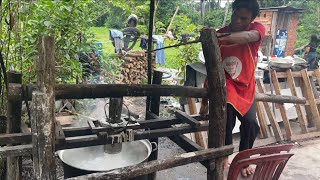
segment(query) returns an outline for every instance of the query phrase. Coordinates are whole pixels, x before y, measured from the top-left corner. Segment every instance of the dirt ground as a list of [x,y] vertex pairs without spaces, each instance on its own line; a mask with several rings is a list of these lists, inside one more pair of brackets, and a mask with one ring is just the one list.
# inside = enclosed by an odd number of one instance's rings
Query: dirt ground
[[[306,141],[296,142],[292,152],[296,154],[289,161],[280,179],[287,180],[303,180],[307,179],[313,180],[320,179],[320,166],[318,162],[320,161],[320,138],[316,139],[311,139]],[[161,171],[157,173],[157,180],[206,180],[206,169],[198,163],[191,164]],[[167,138],[159,138],[159,159],[163,159],[172,156],[180,154],[184,152],[180,147]],[[145,106],[146,98],[125,98],[124,103],[128,106],[130,110],[140,115],[141,121],[145,116]],[[84,115],[99,119],[105,117],[103,108],[108,99],[96,99],[98,100],[90,101],[92,105],[89,109],[81,112],[88,112]],[[29,180],[32,176],[32,162],[29,156],[28,157],[23,158],[23,180]],[[61,165],[61,161],[57,157],[57,175],[59,180],[63,180],[63,169]],[[161,117],[168,117],[172,111],[172,108],[166,108],[161,104]],[[79,121],[75,126],[86,126],[87,124],[83,117],[79,117]],[[236,139],[235,144],[238,143]]]

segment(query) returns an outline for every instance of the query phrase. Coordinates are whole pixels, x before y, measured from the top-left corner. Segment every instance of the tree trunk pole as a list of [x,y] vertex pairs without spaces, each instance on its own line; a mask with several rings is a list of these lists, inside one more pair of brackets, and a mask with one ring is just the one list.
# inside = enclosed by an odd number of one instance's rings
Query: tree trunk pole
[[32,97],[32,106],[31,104],[32,114],[31,118],[32,122],[32,130],[33,152],[34,179],[39,180],[56,180],[55,152],[55,104],[54,100],[55,98],[54,92],[55,78],[54,74],[55,72],[55,60],[54,56],[55,52],[55,42],[53,37],[44,36],[40,39],[39,48],[39,57],[36,61],[37,79],[37,84],[39,91],[33,92]]
[[[201,31],[201,38],[207,72],[208,84],[209,113],[209,119],[208,142],[208,148],[216,148],[221,147],[225,145],[226,118],[226,100],[225,79],[224,68],[222,67],[220,50],[215,30],[211,28],[206,28]],[[207,180],[222,180],[224,167],[223,162],[225,157],[221,157],[209,162],[210,166],[207,170]]]
[[[21,131],[21,115],[22,101],[8,101],[7,108],[7,115],[8,113],[7,122],[7,133],[20,133]],[[7,180],[19,180],[23,177],[21,177],[22,163],[22,158],[20,157],[8,157],[7,160]],[[8,72],[7,75],[9,84],[10,83],[21,84],[22,82],[22,75],[21,73],[13,72]]]

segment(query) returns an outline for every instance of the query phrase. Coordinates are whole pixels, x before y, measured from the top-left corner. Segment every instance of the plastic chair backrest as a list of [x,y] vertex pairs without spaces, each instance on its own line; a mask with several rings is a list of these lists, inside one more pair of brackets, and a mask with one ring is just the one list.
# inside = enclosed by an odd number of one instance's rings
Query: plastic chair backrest
[[[294,145],[288,144],[286,145],[268,146],[255,148],[242,151],[237,154],[233,160],[230,166],[228,176],[228,180],[236,180],[242,168],[247,166],[251,164],[255,164],[257,165],[255,173],[252,179],[265,179],[262,177],[269,177],[265,180],[269,180],[271,179],[275,180],[279,178],[288,160],[293,154],[288,153]],[[286,153],[280,153],[284,151]]]

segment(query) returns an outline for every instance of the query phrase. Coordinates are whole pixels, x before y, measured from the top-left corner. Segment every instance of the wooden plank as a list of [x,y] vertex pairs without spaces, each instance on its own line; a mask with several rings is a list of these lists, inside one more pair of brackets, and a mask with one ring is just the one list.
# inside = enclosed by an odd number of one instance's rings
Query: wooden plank
[[188,124],[192,127],[199,128],[200,126],[200,122],[193,118],[189,116],[185,113],[179,110],[176,110],[175,114],[177,118],[181,119],[182,121],[183,122]]
[[[20,133],[21,131],[21,118],[22,114],[21,113],[22,105],[22,101],[10,100],[8,100],[7,103],[7,133]],[[8,179],[16,180],[20,180],[22,175],[22,161],[21,157],[8,157],[6,166],[7,168],[7,173],[6,175]],[[11,84],[15,83],[16,84],[21,84],[22,82],[22,74],[17,72],[11,72],[11,71],[7,73],[8,81]]]
[[[225,79],[225,75],[224,70],[222,65],[222,61],[216,31],[212,28],[204,28],[200,33],[200,37],[203,51],[205,59],[205,63],[207,72],[208,86],[209,111],[209,120],[208,143],[208,148],[218,148],[225,145],[226,121],[226,98]],[[207,170],[207,180],[216,179],[223,179],[224,164],[223,166],[225,157],[221,157],[209,162],[210,166]]]
[[233,151],[233,147],[231,144],[230,146],[226,146],[218,148],[212,148],[204,150],[186,153],[185,153],[171,157],[167,157],[167,158],[155,161],[148,162],[142,163],[132,166],[130,166],[109,171],[110,172],[96,173],[67,179],[70,180],[75,180],[100,179],[109,180],[122,179],[126,179],[147,174],[158,171],[171,168],[188,164],[198,162],[204,161],[210,159],[216,159],[230,155]]
[[[0,147],[0,157],[2,158],[9,157],[13,157],[29,155],[32,153],[32,144],[27,144],[29,145],[22,145],[10,146]],[[12,177],[7,177],[10,178]]]
[[[203,133],[205,132],[196,132],[195,135],[195,142],[202,147],[206,148],[208,147],[207,142],[207,141],[204,134]],[[198,114],[196,106],[196,103],[194,98],[187,98],[189,110],[190,111],[190,115]]]
[[37,86],[39,90],[32,93],[32,105],[31,122],[32,126],[33,158],[34,179],[39,180],[53,180],[57,179],[56,175],[55,152],[55,94],[54,90],[55,84],[55,42],[54,37],[44,36],[40,38],[39,47],[39,56],[40,57],[36,58],[35,64],[37,76]]
[[[287,72],[277,72],[277,77],[280,78],[287,78]],[[292,76],[295,78],[297,78],[302,77],[301,72],[292,72]],[[309,71],[307,72],[308,76],[313,76],[314,74],[314,72],[313,71]]]
[[256,102],[257,106],[257,114],[260,127],[261,136],[264,138],[268,138],[269,137],[268,132],[268,128],[265,117],[263,110],[263,103],[261,102]]
[[[277,141],[281,141],[283,140],[283,136],[282,135],[281,130],[278,123],[275,119],[274,114],[273,114],[269,105],[267,102],[263,102],[264,107],[268,117],[269,121],[270,122],[273,129],[273,132]],[[260,93],[265,93],[265,88],[262,79],[257,79],[256,81],[258,89]]]
[[[315,127],[315,124],[313,120],[313,117],[309,101],[307,99],[307,103],[305,105],[306,116],[307,122],[308,123],[307,126],[308,128],[313,127]],[[302,78],[301,76],[300,81],[300,86],[302,94],[305,97],[307,97],[306,88],[306,86],[303,79]]]
[[30,143],[32,142],[32,138],[31,133],[13,133],[9,134],[0,134],[0,146],[4,146],[8,144],[13,144],[15,145],[25,143]]
[[316,102],[315,101],[314,95],[310,82],[309,76],[307,74],[307,70],[301,70],[302,78],[306,88],[306,92],[307,98],[310,104],[311,112],[312,110],[313,119],[318,130],[319,128],[320,130],[320,118],[319,113]]
[[[281,116],[283,121],[286,134],[286,140],[291,140],[292,132],[291,126],[289,120],[287,116],[286,110],[283,104],[277,104],[280,106],[278,106],[280,110]],[[281,95],[281,91],[280,86],[277,75],[275,70],[273,70],[271,74],[271,78],[274,86],[275,92],[277,95]]]
[[[297,114],[301,130],[302,133],[306,133],[308,132],[306,119],[305,118],[303,115],[302,111],[302,107],[298,104],[296,104],[295,107]],[[296,91],[296,86],[294,81],[294,77],[293,77],[291,69],[288,69],[287,72],[288,82],[291,92],[293,96],[298,96],[297,89]]]

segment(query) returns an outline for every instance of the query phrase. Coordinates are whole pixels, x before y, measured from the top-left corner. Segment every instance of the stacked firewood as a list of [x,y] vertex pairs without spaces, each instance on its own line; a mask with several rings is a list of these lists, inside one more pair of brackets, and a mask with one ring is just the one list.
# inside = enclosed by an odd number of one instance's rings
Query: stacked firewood
[[[129,84],[141,84],[145,81],[147,80],[148,68],[148,60],[147,53],[144,52],[146,51],[134,51],[136,52],[131,52],[120,58],[123,60],[123,61],[122,65],[120,69],[121,69],[120,83]],[[153,54],[152,57],[153,61],[152,65],[152,69],[154,69],[155,65],[155,54]]]

